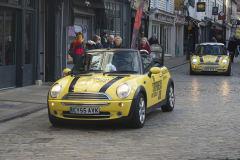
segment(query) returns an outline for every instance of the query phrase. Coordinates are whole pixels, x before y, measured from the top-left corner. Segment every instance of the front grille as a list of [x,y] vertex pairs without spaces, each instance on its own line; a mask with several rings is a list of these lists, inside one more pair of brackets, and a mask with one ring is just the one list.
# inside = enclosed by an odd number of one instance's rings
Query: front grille
[[110,96],[106,94],[102,93],[70,93],[66,94],[63,98],[63,100],[112,100]]
[[211,62],[204,62],[202,63],[198,64],[200,65],[219,65],[219,63]]
[[63,117],[70,118],[110,118],[110,116],[113,116],[108,112],[100,112],[99,114],[95,115],[87,115],[75,114],[71,114],[70,111],[63,111],[62,114]]

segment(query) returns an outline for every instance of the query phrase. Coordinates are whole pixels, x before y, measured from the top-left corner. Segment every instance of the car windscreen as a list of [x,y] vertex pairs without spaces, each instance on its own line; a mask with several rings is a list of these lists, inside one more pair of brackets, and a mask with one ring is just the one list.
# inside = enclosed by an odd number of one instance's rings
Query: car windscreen
[[227,53],[225,47],[221,45],[199,45],[196,50],[195,53],[195,55],[227,55]]
[[85,52],[79,59],[73,68],[72,71],[73,74],[90,73],[96,73],[115,72],[134,72],[138,73],[140,68],[138,54],[138,52],[130,51],[131,52],[125,51],[92,51],[90,52]]

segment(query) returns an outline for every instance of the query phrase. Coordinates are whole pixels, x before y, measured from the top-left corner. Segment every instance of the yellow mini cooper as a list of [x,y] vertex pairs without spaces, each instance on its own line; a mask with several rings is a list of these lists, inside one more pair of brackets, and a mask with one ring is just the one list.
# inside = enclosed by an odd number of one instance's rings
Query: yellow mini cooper
[[228,53],[226,48],[225,48],[224,44],[220,43],[201,43],[197,48],[190,61],[190,75],[202,73],[207,74],[205,73],[214,74],[222,74],[228,76],[232,75],[231,74],[231,64],[230,57]]
[[166,112],[173,111],[175,102],[174,91],[174,83],[167,68],[161,65],[162,63],[161,59],[156,55],[148,54],[148,52],[128,49],[102,49],[100,50],[90,50],[85,52],[79,59],[72,70],[66,69],[62,72],[67,76],[54,83],[49,92],[48,97],[48,111],[49,119],[52,125],[59,125],[67,121],[90,122],[98,122],[102,123],[107,122],[122,122],[130,124],[133,128],[140,128],[144,126],[146,114],[156,109],[161,107],[162,111]]

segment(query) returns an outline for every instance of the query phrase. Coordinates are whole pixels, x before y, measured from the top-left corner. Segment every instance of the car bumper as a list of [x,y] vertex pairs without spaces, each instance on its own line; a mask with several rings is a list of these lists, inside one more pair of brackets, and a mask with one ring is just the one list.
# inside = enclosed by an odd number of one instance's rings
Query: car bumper
[[[197,73],[209,74],[207,73],[211,74],[222,74],[227,72],[228,70],[228,68],[224,67],[220,67],[206,66],[191,66],[192,71],[196,72]],[[210,69],[208,68],[213,69],[215,69],[215,71],[206,71],[203,69]]]
[[[48,105],[50,114],[54,116],[56,118],[70,120],[77,120],[83,122],[95,122],[99,121],[104,122],[114,122],[118,121],[121,122],[125,122],[130,121],[132,116],[133,110],[133,108],[131,107],[134,102],[134,100],[113,101],[90,101],[92,102],[86,101],[74,101],[68,102],[70,101],[56,100],[48,100]],[[87,115],[85,113],[84,115],[78,114],[71,114],[70,111],[70,107],[99,107],[100,114]],[[118,103],[123,103],[123,107],[119,107]],[[118,116],[117,112],[121,112],[122,116]],[[79,105],[71,105],[74,104],[74,103]],[[106,105],[102,106],[100,106],[104,104]]]

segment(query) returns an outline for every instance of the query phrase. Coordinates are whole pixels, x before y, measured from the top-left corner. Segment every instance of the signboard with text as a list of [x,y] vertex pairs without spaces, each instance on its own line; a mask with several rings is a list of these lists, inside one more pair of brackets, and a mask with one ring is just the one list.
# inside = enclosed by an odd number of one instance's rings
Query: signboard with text
[[197,2],[197,12],[205,12],[205,2]]
[[213,7],[212,10],[212,15],[218,15],[218,7]]
[[184,7],[184,0],[175,0],[175,10],[180,11],[178,10],[183,11]]
[[226,17],[224,12],[222,11],[218,13],[218,20],[225,20],[225,16]]

